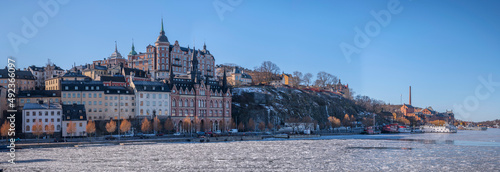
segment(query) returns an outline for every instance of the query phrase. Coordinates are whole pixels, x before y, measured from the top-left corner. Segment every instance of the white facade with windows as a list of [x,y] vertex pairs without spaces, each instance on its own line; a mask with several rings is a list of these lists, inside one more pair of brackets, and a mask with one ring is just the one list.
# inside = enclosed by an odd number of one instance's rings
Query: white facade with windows
[[57,104],[46,104],[26,103],[24,107],[22,114],[23,115],[22,130],[23,133],[33,133],[33,126],[36,124],[41,124],[45,134],[47,130],[50,125],[54,125],[54,133],[61,132],[62,112],[61,105]]

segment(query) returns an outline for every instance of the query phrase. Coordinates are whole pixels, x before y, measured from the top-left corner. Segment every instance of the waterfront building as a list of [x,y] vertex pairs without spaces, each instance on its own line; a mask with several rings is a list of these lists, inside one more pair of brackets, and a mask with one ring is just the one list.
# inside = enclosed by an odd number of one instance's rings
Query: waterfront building
[[45,134],[48,128],[49,130],[50,124],[54,126],[54,133],[58,133],[61,132],[62,110],[61,105],[57,103],[50,104],[52,103],[44,104],[41,100],[40,102],[28,103],[24,105],[22,112],[22,132],[26,134],[26,136],[30,136],[33,132],[33,127],[35,124],[39,124],[43,127],[43,131]]
[[87,68],[83,70],[82,74],[86,76],[91,78],[93,80],[98,80],[99,77],[102,76],[108,75],[107,67],[105,66],[103,66],[94,64],[92,65],[88,65],[88,67]]
[[106,119],[107,115],[105,111],[106,107],[104,103],[104,86],[102,82],[98,81],[62,81],[61,86],[62,86],[61,95],[61,100],[64,105],[69,105],[73,104],[84,105],[87,112],[86,113],[89,119],[95,120],[99,120]]
[[231,106],[232,96],[227,84],[227,78],[225,72],[223,75],[223,79],[222,83],[210,80],[208,76],[203,77],[202,73],[197,69],[199,65],[198,65],[197,50],[192,51],[188,52],[191,56],[192,62],[192,68],[188,75],[183,75],[175,76],[173,70],[171,70],[168,82],[172,88],[171,91],[172,113],[171,117],[173,121],[177,131],[182,131],[183,127],[183,121],[186,117],[190,118],[192,124],[187,124],[200,127],[191,128],[196,131],[208,131],[227,130],[231,121]]
[[134,81],[130,84],[135,93],[136,100],[135,102],[137,111],[135,117],[139,119],[146,117],[151,119],[157,116],[160,118],[164,118],[170,116],[170,87],[166,84],[162,82],[144,81]]
[[[62,120],[62,135],[63,137],[74,136],[87,136],[86,132],[87,118],[85,109],[84,105],[70,104],[72,105],[62,105],[62,111],[63,115]],[[69,133],[68,134],[67,129],[70,125],[71,123],[75,129],[74,133]]]
[[62,76],[65,72],[63,69],[58,66],[54,64],[49,61],[47,65],[42,67],[38,67],[33,65],[28,67],[28,69],[27,70],[31,72],[35,78],[35,87],[39,88],[40,89],[44,89],[45,87],[45,82],[46,80],[60,76]]
[[92,79],[78,72],[68,72],[63,75],[64,76],[56,77],[45,80],[45,90],[61,90],[61,82],[64,81],[82,81],[86,80],[88,81]]
[[[132,50],[128,56],[128,66],[132,68],[148,71],[153,79],[167,79],[170,77],[169,70],[173,70],[174,75],[185,75],[189,73],[191,69],[192,59],[189,53],[195,50],[188,47],[181,47],[176,40],[172,45],[165,34],[162,19],[162,25],[160,33],[155,44],[146,46],[146,52],[141,52],[137,53],[133,44],[132,45]],[[206,49],[206,45],[204,45],[202,50],[198,50],[197,57],[199,61],[198,68],[202,75],[206,75],[210,78],[213,79],[215,75],[214,65],[215,61],[214,56]]]
[[136,107],[134,90],[130,87],[114,86],[104,86],[104,108],[105,116],[103,119],[109,120],[114,119],[114,120],[119,119],[131,119],[135,117],[135,111]]
[[60,104],[61,102],[61,91],[59,90],[28,90],[26,91],[21,91],[17,94],[16,99],[16,101],[18,109],[23,109],[24,105],[28,103],[38,103],[40,100],[44,103],[49,103],[53,104],[55,103]]

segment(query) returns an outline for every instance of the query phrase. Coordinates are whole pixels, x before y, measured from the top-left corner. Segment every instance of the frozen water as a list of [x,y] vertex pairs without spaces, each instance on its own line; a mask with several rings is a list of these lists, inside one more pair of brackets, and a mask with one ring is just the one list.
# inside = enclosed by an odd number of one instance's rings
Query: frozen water
[[[488,132],[478,133],[469,131],[446,135],[434,134],[415,134],[364,136],[335,136],[323,137],[313,140],[295,140],[271,139],[264,141],[254,141],[211,143],[155,143],[131,145],[116,145],[96,147],[82,147],[23,149],[18,150],[17,157],[17,165],[6,164],[4,159],[0,166],[7,171],[500,171],[500,165],[500,137],[479,139],[477,135],[491,133],[489,128]],[[488,142],[492,145],[458,144],[462,141]]]

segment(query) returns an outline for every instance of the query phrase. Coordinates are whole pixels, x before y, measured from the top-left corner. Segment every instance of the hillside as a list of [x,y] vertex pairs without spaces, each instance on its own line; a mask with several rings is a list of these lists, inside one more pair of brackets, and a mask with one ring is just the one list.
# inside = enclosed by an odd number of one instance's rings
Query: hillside
[[247,123],[251,117],[257,123],[261,122],[277,124],[283,124],[288,118],[296,118],[300,119],[304,117],[309,116],[321,125],[328,121],[328,116],[334,116],[342,120],[345,114],[354,115],[357,119],[369,116],[365,109],[358,105],[352,100],[348,99],[336,94],[328,92],[316,92],[307,90],[303,90],[291,88],[277,88],[269,86],[251,86],[249,87],[232,88],[233,97],[232,102],[233,117],[237,123],[243,122]]

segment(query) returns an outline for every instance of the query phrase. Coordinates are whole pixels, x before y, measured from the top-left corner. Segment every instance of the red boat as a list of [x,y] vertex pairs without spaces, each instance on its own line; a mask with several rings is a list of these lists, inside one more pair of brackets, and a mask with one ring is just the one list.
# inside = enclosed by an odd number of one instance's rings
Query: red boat
[[399,130],[399,128],[398,124],[391,124],[384,126],[382,129],[382,133],[399,133],[398,128]]

